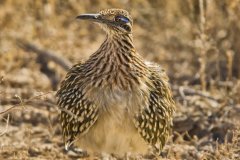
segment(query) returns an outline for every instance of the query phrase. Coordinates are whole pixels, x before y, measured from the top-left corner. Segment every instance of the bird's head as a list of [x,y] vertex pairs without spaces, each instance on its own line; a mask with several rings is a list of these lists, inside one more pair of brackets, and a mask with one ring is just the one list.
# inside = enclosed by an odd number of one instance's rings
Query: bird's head
[[131,17],[128,12],[122,9],[106,9],[99,12],[100,13],[92,14],[82,14],[76,17],[77,19],[86,20],[92,21],[98,23],[107,33],[111,35],[122,34],[131,34],[132,32],[132,26],[133,22]]

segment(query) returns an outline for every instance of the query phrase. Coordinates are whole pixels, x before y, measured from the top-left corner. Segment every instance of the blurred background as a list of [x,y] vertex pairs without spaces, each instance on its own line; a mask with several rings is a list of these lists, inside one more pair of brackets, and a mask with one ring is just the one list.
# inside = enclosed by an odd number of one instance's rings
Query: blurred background
[[[54,95],[59,83],[66,74],[66,70],[48,55],[54,55],[70,65],[85,60],[101,45],[106,35],[97,25],[75,20],[76,16],[82,13],[94,13],[107,8],[120,8],[128,10],[132,15],[134,22],[133,30],[135,46],[144,59],[158,63],[165,69],[169,76],[177,107],[174,122],[173,136],[171,137],[162,154],[162,158],[169,159],[236,159],[240,157],[240,68],[240,0],[187,0],[183,1],[177,0],[133,0],[124,0],[120,1],[114,0],[93,0],[89,1],[81,0],[44,0],[40,1],[24,0],[20,1],[12,0],[0,0],[0,159],[62,159],[91,158],[91,154],[88,156],[64,151],[60,128],[57,115],[58,111],[55,102]],[[36,48],[44,53],[34,52],[30,47]]]

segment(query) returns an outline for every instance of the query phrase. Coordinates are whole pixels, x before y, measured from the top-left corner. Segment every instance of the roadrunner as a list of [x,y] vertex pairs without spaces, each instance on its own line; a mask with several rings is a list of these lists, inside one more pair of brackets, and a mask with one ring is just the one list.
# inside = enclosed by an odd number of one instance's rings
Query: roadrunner
[[172,117],[174,110],[174,104],[168,82],[168,78],[163,69],[156,64],[144,61],[135,49],[133,42],[132,30],[133,20],[127,11],[120,9],[109,9],[103,10],[96,14],[84,14],[77,16],[77,19],[95,22],[100,25],[107,34],[106,38],[98,50],[90,56],[86,62],[74,65],[67,74],[60,87],[57,93],[57,99],[58,105],[61,111],[60,118],[66,149],[73,143],[86,150],[92,152],[101,152],[117,154],[132,153],[148,153],[149,147],[160,153],[169,136],[172,124]]

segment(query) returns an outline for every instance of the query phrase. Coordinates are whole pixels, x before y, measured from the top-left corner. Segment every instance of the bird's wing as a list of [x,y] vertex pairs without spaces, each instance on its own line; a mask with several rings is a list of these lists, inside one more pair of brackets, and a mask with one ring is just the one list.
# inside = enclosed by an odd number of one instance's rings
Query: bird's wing
[[74,141],[76,136],[79,135],[86,133],[89,129],[96,121],[98,117],[98,109],[97,105],[96,105],[87,98],[83,92],[84,83],[82,80],[84,75],[81,75],[81,65],[76,65],[72,67],[72,68],[68,73],[66,77],[62,83],[61,82],[61,86],[56,95],[59,108],[61,112],[60,114],[60,118],[62,129],[63,134],[65,142],[65,148],[68,149],[68,148]]
[[146,141],[155,148],[158,153],[161,151],[168,137],[171,130],[172,122],[172,116],[174,109],[174,102],[172,98],[171,92],[169,87],[167,75],[165,73],[158,65],[149,63],[145,63],[148,65],[151,75],[149,78],[153,85],[153,86],[150,90],[150,92],[148,100],[148,104],[147,106],[143,106],[140,110],[136,115],[135,120],[135,124],[140,134],[144,139]]

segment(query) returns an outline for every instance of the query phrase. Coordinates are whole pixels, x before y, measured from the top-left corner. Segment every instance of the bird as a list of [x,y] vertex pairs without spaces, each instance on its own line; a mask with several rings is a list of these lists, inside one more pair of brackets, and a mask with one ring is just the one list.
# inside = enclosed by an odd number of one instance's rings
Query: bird
[[153,62],[145,61],[141,55],[137,52],[133,42],[133,19],[127,10],[115,9],[105,9],[93,14],[82,14],[76,17],[76,19],[90,21],[99,25],[106,32],[106,38],[97,51],[92,54],[86,61],[74,65],[68,72],[62,82],[56,94],[58,107],[60,111],[59,116],[66,150],[73,144],[91,153],[106,153],[119,155],[123,155],[127,153],[140,154],[147,154],[150,150],[159,155],[171,134],[173,117],[175,110],[175,104],[169,82],[169,79],[164,69],[159,65]]

